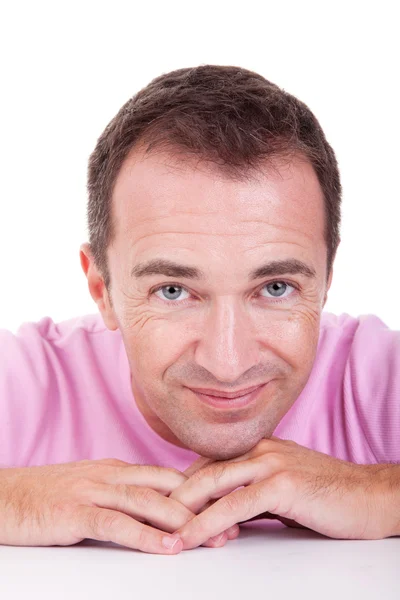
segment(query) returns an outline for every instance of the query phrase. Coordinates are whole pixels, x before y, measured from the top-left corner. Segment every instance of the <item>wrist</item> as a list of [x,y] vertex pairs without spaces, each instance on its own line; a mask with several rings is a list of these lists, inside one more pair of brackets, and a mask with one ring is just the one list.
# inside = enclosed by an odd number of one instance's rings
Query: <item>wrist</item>
[[384,538],[394,536],[400,536],[400,465],[389,464],[384,464],[374,465],[375,471],[372,475],[376,484],[371,486],[375,491],[371,504],[371,518],[375,518],[382,533],[380,537]]

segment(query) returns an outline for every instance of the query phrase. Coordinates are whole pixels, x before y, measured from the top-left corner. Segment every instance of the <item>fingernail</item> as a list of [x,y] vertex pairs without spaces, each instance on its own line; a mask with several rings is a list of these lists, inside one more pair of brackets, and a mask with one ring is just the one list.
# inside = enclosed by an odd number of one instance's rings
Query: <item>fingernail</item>
[[179,536],[169,537],[165,536],[162,538],[162,542],[163,546],[169,549],[173,549],[177,543],[181,540],[180,536],[178,535]]
[[210,538],[213,542],[218,543],[222,542],[223,538],[227,536],[226,535],[224,531],[222,534],[220,534],[217,536]]

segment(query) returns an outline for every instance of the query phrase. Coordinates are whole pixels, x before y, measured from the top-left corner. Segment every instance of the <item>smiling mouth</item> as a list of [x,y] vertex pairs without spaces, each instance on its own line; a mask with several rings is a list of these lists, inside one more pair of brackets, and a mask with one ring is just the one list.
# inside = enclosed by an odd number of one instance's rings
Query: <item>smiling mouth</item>
[[[262,384],[252,388],[248,388],[249,391],[243,390],[235,395],[231,392],[227,398],[227,396],[215,395],[216,390],[212,390],[213,394],[207,394],[200,392],[196,389],[188,388],[191,392],[195,394],[199,400],[203,403],[216,408],[224,410],[235,409],[241,409],[255,402],[259,396],[261,391],[269,384],[268,383]],[[223,393],[218,391],[218,395]]]
[[195,392],[209,396],[220,398],[233,399],[238,398],[250,393],[258,388],[266,383],[261,383],[263,384],[258,384],[254,386],[233,392],[228,392],[217,390],[205,388],[188,388]]

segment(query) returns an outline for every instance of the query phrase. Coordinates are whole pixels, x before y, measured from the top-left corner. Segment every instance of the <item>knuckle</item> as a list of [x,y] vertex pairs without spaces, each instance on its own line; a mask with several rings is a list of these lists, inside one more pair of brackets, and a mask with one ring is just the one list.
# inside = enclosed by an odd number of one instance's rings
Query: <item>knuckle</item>
[[145,465],[138,467],[146,470],[150,477],[158,481],[169,482],[169,485],[171,485],[171,480],[175,481],[177,486],[184,482],[188,478],[184,474],[177,469],[173,468],[161,467],[154,465]]
[[285,440],[284,441],[285,445],[292,447],[294,447],[298,446],[298,444],[292,440],[288,439],[287,439]]
[[126,484],[121,483],[121,484],[114,484],[114,490],[118,498],[124,502],[122,503],[131,503],[133,499],[137,499],[138,495],[138,491],[142,488],[132,485]]
[[184,481],[188,479],[188,477],[183,473],[177,469],[173,468],[166,468],[166,471],[170,474],[176,478],[179,478],[180,481]]
[[151,503],[155,502],[159,495],[155,491],[150,488],[142,487],[137,487],[135,490],[135,500],[138,506],[144,508],[148,507]]
[[206,480],[210,480],[217,483],[220,478],[221,478],[224,471],[226,467],[222,464],[213,463],[212,465],[206,466],[201,468],[192,475],[191,478],[194,482],[198,482]]
[[264,459],[270,469],[274,472],[278,472],[283,470],[285,466],[285,458],[281,453],[277,452],[270,452],[265,455]]
[[145,526],[141,525],[138,529],[136,533],[136,538],[135,545],[138,549],[142,550],[147,549],[150,545],[150,536],[148,531]]
[[268,450],[271,446],[271,440],[266,438],[263,438],[258,444],[256,447],[259,452],[264,453],[268,451]]
[[166,468],[165,470],[170,473],[173,474],[182,475],[182,474],[178,469],[172,468]]
[[261,487],[255,486],[248,495],[247,498],[248,502],[247,503],[248,510],[253,514],[262,504],[263,499],[265,496],[265,490]]
[[217,485],[219,482],[224,476],[230,465],[227,465],[223,463],[214,463],[209,469],[209,474],[213,479],[214,483]]
[[220,506],[223,512],[227,514],[229,514],[233,512],[235,512],[239,509],[240,503],[238,499],[235,495],[231,494],[229,494],[223,498],[218,502],[220,502]]
[[288,494],[292,493],[295,487],[295,479],[293,475],[294,474],[287,470],[282,470],[271,478],[271,484],[273,484],[275,488],[277,488],[281,493]]
[[[94,479],[83,477],[78,477],[71,485],[65,493],[64,496],[67,506],[85,505],[90,506],[94,505],[96,497],[105,490],[105,485],[101,482]],[[60,502],[61,506],[64,503]]]
[[205,468],[201,469],[192,474],[190,478],[193,482],[197,482],[203,478],[205,474]]
[[53,513],[58,522],[61,519],[65,519],[73,514],[74,507],[72,503],[66,499],[62,498],[54,501],[52,508],[53,508]]
[[200,482],[204,480],[205,477],[207,477],[207,475],[203,469],[197,471],[190,476],[190,481],[193,486],[197,486]]
[[117,513],[107,512],[101,509],[94,509],[89,514],[87,521],[87,531],[96,538],[105,541],[109,541],[111,531],[115,529],[119,518]]
[[72,487],[73,491],[79,495],[86,492],[90,489],[92,483],[90,479],[88,477],[80,475],[75,478],[71,487]]
[[182,525],[186,523],[187,521],[192,519],[195,515],[190,509],[179,501],[169,500],[168,503],[168,518],[173,522],[182,522]]

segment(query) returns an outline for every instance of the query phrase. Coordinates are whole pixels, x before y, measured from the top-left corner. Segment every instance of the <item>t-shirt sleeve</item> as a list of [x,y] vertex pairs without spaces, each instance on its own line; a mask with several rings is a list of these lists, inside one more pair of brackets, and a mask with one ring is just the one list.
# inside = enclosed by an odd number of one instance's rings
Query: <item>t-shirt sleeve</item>
[[344,387],[347,410],[352,429],[359,432],[373,457],[377,463],[400,463],[400,331],[389,329],[376,315],[361,315],[351,345],[345,370]]
[[51,409],[50,402],[53,383],[49,342],[41,336],[40,332],[33,323],[23,325],[23,333],[14,334],[4,329],[0,329],[0,467],[25,466],[32,464],[32,456],[39,444],[45,443],[47,430],[54,415]]

